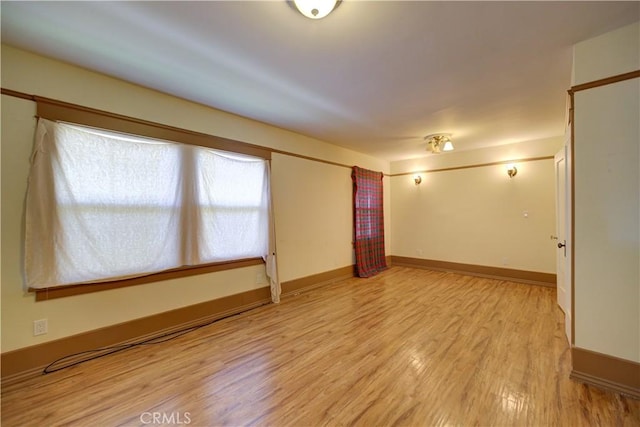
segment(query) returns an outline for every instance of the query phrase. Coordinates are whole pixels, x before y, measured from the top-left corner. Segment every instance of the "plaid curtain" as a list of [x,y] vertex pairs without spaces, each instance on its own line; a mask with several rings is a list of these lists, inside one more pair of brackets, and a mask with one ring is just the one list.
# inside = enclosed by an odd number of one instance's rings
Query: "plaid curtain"
[[356,272],[359,277],[370,277],[387,268],[385,254],[384,235],[383,199],[382,173],[364,169],[354,166],[352,171],[354,210],[354,243],[356,259]]

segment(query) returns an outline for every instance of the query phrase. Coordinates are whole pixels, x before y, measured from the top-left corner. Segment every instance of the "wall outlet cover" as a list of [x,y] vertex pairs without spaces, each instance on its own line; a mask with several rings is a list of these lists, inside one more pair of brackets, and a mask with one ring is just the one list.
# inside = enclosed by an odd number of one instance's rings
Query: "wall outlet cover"
[[33,334],[34,336],[43,335],[47,333],[48,331],[48,324],[47,319],[42,319],[38,320],[35,320],[33,324]]

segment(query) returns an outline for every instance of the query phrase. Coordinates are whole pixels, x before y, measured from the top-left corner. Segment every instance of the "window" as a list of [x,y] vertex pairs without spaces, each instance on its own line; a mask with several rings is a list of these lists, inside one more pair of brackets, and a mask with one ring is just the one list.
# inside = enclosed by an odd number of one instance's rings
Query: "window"
[[356,270],[359,277],[370,277],[387,268],[385,254],[384,234],[383,199],[382,173],[364,169],[354,166],[352,170],[354,213],[354,246],[356,258]]
[[245,258],[253,256],[261,256],[267,253],[268,207],[268,189],[266,185],[266,162],[260,159],[254,161],[222,155],[211,150],[197,149],[195,160],[197,175],[196,180],[199,230],[197,234],[200,257],[205,260],[214,261]]
[[100,282],[144,275],[178,267],[267,256],[269,252],[269,178],[267,161],[261,158],[219,151],[208,148],[122,134],[39,119],[27,199],[25,256],[27,285],[32,290],[79,283]]

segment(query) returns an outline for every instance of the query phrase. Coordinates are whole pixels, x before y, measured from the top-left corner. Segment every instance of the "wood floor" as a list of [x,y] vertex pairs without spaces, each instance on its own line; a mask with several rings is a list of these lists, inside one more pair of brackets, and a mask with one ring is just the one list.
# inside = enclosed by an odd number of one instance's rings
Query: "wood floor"
[[166,343],[132,349],[4,388],[2,395],[2,427],[67,425],[92,426],[168,424],[206,426],[230,425],[315,426],[323,425],[404,426],[485,425],[640,426],[640,402],[568,380],[570,352],[562,331],[562,314],[556,304],[554,289],[438,272],[395,267],[372,279],[351,279],[284,299],[281,304],[265,306],[216,323]]

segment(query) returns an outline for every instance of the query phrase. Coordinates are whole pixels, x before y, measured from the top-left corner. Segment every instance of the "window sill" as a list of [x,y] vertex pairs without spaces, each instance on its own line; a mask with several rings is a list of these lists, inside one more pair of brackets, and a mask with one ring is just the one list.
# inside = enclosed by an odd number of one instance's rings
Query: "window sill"
[[43,301],[77,295],[115,289],[167,280],[220,271],[246,267],[256,265],[264,264],[263,258],[250,258],[245,259],[207,264],[196,266],[188,266],[164,271],[143,276],[119,280],[84,284],[78,284],[38,289],[29,288],[29,292],[35,293],[35,301]]

